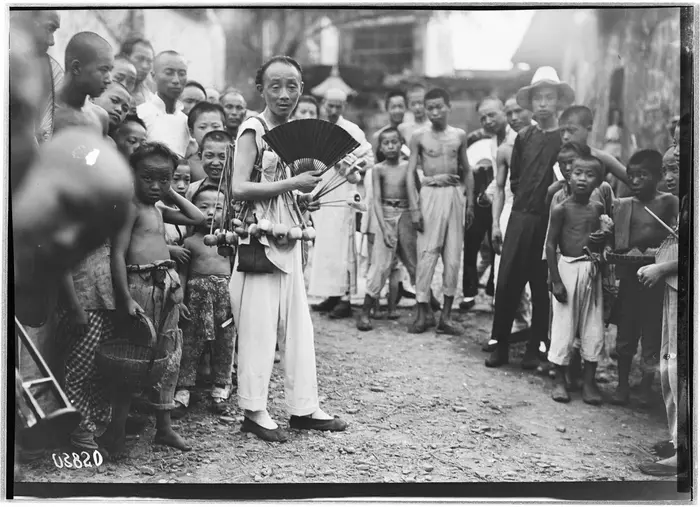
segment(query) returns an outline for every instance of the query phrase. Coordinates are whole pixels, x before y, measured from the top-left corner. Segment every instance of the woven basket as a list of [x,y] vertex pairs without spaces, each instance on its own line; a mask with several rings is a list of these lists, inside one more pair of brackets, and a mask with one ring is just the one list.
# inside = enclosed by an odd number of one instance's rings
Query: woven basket
[[[140,315],[139,321],[130,331],[129,336],[133,339],[136,330],[140,335],[148,334],[137,338],[142,338],[141,343],[136,343],[132,340],[122,339],[111,340],[100,345],[96,353],[96,365],[114,388],[136,392],[153,386],[162,378],[168,358],[167,352],[156,350],[156,332],[150,320],[145,315]],[[142,343],[148,341],[149,346]]]

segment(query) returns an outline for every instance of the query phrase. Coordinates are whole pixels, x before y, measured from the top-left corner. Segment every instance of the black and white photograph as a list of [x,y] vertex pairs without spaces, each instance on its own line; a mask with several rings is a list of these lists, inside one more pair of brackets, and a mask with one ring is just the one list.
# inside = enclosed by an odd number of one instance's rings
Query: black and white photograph
[[132,498],[209,500],[414,499],[691,502],[698,478],[694,456],[693,228],[698,13],[696,6],[463,4],[133,5],[14,4],[4,7],[9,33],[5,104],[5,331],[5,498]]

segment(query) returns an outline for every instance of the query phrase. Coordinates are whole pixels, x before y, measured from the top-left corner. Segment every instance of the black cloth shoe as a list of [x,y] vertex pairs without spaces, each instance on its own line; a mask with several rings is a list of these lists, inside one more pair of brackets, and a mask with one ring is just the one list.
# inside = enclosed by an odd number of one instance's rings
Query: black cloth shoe
[[509,363],[509,356],[507,350],[503,350],[495,349],[491,354],[485,361],[485,365],[490,368],[500,367]]
[[252,433],[259,437],[260,439],[271,442],[286,442],[288,439],[288,433],[279,427],[273,430],[265,428],[244,416],[244,420],[241,426],[241,431]]
[[663,459],[665,459],[673,456],[676,452],[672,442],[668,441],[661,441],[654,444],[653,448],[653,452],[658,456]]
[[337,432],[344,431],[347,427],[347,423],[335,415],[333,419],[329,420],[314,419],[310,417],[291,416],[289,423],[291,428],[301,430],[307,430],[328,431]]
[[472,299],[469,301],[464,301],[460,302],[459,307],[459,309],[463,311],[467,311],[474,307],[476,303],[476,299]]
[[333,310],[340,300],[340,297],[330,297],[318,304],[311,305],[312,310],[319,312],[329,312]]
[[352,311],[351,306],[349,301],[339,301],[335,306],[329,314],[330,319],[338,319],[347,318],[352,316]]

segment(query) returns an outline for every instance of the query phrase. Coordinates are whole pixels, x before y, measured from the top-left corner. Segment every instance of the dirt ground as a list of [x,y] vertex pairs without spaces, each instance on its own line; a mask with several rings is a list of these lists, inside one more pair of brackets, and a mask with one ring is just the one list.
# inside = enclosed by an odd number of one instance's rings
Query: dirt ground
[[[487,369],[483,363],[486,354],[479,349],[490,332],[492,316],[488,302],[482,296],[474,310],[457,316],[467,332],[461,337],[443,337],[431,331],[417,336],[405,332],[413,316],[412,307],[402,307],[400,321],[375,321],[375,330],[363,334],[356,330],[354,320],[333,321],[314,313],[320,396],[324,409],[349,421],[348,431],[338,434],[290,430],[291,439],[283,444],[269,444],[239,431],[242,414],[232,399],[233,417],[215,416],[201,403],[176,424],[178,429],[195,447],[187,454],[152,444],[153,420],[142,435],[129,441],[130,455],[125,461],[79,470],[57,469],[49,455],[37,463],[23,466],[24,481],[126,483],[311,483],[491,481],[622,481],[650,479],[639,472],[636,465],[650,457],[650,445],[668,436],[660,393],[655,406],[643,409],[635,402],[624,409],[610,404],[594,408],[583,403],[577,393],[568,405],[557,404],[550,398],[551,380],[520,368],[518,358],[524,351],[522,346],[512,348],[512,365],[501,369]],[[275,368],[271,390],[270,408],[272,416],[286,428],[288,419],[283,406],[283,363]],[[609,360],[600,368],[599,383],[609,398],[615,385],[615,364]]]

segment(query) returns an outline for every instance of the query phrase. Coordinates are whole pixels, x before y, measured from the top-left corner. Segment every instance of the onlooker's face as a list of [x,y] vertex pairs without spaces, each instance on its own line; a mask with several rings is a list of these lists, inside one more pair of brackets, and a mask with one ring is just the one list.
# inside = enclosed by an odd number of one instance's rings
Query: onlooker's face
[[147,204],[154,204],[164,198],[167,194],[170,188],[173,176],[173,162],[161,156],[151,156],[142,161],[135,169],[135,182],[134,186],[136,198],[140,201]]
[[43,54],[47,53],[48,49],[55,44],[54,34],[60,27],[60,17],[57,11],[49,10],[35,12],[33,20],[32,33],[36,49],[38,53]]
[[332,99],[330,100],[326,99],[323,104],[327,119],[332,123],[336,123],[342,114],[344,110],[345,106],[345,101],[336,99]]
[[123,121],[129,111],[131,99],[130,95],[122,85],[113,82],[106,91],[99,97],[94,100],[95,104],[103,108],[108,114],[111,128],[117,127]]
[[574,161],[569,180],[571,191],[576,195],[586,195],[590,196],[594,189],[600,185],[600,179],[599,168],[595,167],[594,163],[578,159]]
[[205,135],[211,131],[222,130],[224,129],[221,113],[212,111],[202,113],[197,117],[193,124],[193,129],[191,133],[198,145],[200,146]]
[[208,88],[206,89],[207,101],[214,104],[218,104],[220,99],[220,95],[218,91],[216,89],[212,88]]
[[542,86],[531,91],[532,110],[535,118],[541,120],[548,119],[556,115],[557,111],[558,97],[558,92],[555,87],[547,86]]
[[184,197],[186,193],[190,183],[191,177],[191,173],[190,168],[188,164],[179,164],[174,173],[172,182],[171,187],[175,192]]
[[113,81],[121,84],[131,93],[133,93],[135,89],[137,74],[135,66],[129,61],[124,59],[115,60],[114,67],[111,74]]
[[633,194],[638,197],[646,198],[654,193],[659,179],[647,168],[642,165],[630,165],[627,169],[627,175],[629,183],[629,186]]
[[191,110],[197,103],[202,102],[206,100],[206,96],[203,91],[199,88],[195,86],[189,86],[185,88],[180,97],[180,100],[183,104],[183,112],[188,115]]
[[389,113],[390,121],[393,125],[398,125],[403,122],[406,111],[406,104],[404,98],[400,96],[395,96],[390,98],[387,107],[387,112]]
[[299,102],[294,114],[293,119],[314,119],[318,118],[318,110],[317,106],[312,103],[308,102]]
[[560,125],[560,132],[562,143],[572,142],[585,147],[588,143],[589,129],[578,122],[576,118],[571,118],[562,125]]
[[512,129],[517,132],[530,125],[532,120],[532,112],[519,106],[514,98],[512,98],[505,102],[505,111],[507,120]]
[[448,113],[450,108],[445,102],[444,98],[440,97],[427,100],[426,103],[426,109],[429,120],[434,124],[439,125],[444,125],[446,122]]
[[220,227],[223,216],[223,195],[217,191],[211,190],[204,190],[196,196],[193,204],[199,209],[206,218],[206,224],[207,228],[215,227],[216,228]]
[[268,66],[263,75],[261,93],[266,105],[275,116],[288,118],[292,113],[302,92],[303,86],[300,72],[292,65],[282,62],[275,62]]
[[676,125],[674,132],[673,140],[674,154],[675,159],[677,165],[680,165],[680,126]]
[[239,93],[229,93],[221,98],[221,104],[224,109],[225,114],[226,128],[236,130],[245,119],[247,108],[246,100]]
[[502,132],[506,125],[506,117],[499,101],[491,100],[485,100],[480,106],[478,112],[482,128],[489,134],[494,135],[500,132]]
[[136,68],[137,74],[137,83],[143,82],[153,69],[154,57],[154,53],[150,46],[143,43],[138,43],[134,45],[133,50],[129,58]]
[[177,100],[182,93],[187,79],[187,66],[182,56],[166,54],[160,56],[155,68],[155,78],[158,94],[173,100]]
[[558,165],[564,179],[568,181],[571,173],[574,160],[578,157],[577,153],[572,150],[564,149],[559,152],[557,159]]
[[207,141],[202,148],[201,158],[202,162],[202,167],[207,176],[211,181],[218,182],[221,178],[226,161],[227,151],[227,142]]
[[97,98],[108,88],[111,83],[111,73],[114,64],[114,60],[111,48],[108,45],[104,44],[95,49],[95,56],[92,60],[81,65],[80,73],[78,79],[82,88],[87,94],[93,98]]
[[425,118],[425,90],[420,88],[407,93],[408,103],[408,107],[414,116],[415,120],[422,122]]
[[140,124],[133,122],[127,122],[127,123],[120,126],[120,127],[113,136],[113,138],[118,149],[127,159],[145,142],[146,136],[146,130]]
[[381,137],[380,150],[387,160],[394,160],[398,159],[400,152],[401,144],[401,140],[399,135],[395,132],[391,132],[386,134],[382,134]]

